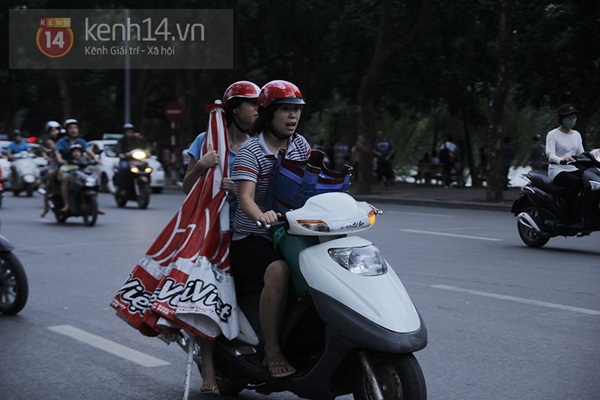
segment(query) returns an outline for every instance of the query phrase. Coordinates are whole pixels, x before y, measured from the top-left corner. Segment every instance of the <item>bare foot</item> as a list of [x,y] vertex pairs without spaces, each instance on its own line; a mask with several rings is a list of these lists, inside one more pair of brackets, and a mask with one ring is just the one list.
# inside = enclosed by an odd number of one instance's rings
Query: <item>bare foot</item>
[[283,354],[280,352],[270,355],[266,355],[263,364],[268,368],[270,373],[273,377],[278,378],[285,377],[294,374],[296,371],[293,366],[291,366]]

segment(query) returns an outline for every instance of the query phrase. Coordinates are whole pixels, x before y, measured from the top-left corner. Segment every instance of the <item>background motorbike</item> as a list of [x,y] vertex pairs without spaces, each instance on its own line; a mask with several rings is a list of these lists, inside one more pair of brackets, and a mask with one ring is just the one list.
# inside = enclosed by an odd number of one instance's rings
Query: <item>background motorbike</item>
[[149,155],[145,150],[139,149],[135,149],[128,153],[127,159],[128,165],[126,176],[121,176],[123,171],[119,167],[119,163],[115,166],[113,178],[113,182],[115,187],[115,200],[118,207],[123,208],[129,200],[136,201],[140,209],[146,209],[149,205],[151,189],[150,184],[150,176],[152,169],[146,160]]
[[[531,171],[523,177],[529,182],[521,190],[521,195],[513,203],[511,211],[517,218],[517,225],[519,236],[527,246],[539,248],[545,245],[554,236],[584,236],[600,229],[600,148],[573,157],[577,161],[570,163],[583,170],[584,189],[574,202],[572,211],[574,215],[586,218],[588,223],[584,228],[580,223],[568,225],[563,222],[560,216],[567,188],[555,184],[550,180],[546,171]],[[589,210],[583,211],[584,203],[589,205]]]
[[0,209],[2,206],[3,199],[4,193],[4,181],[2,169],[0,167]]
[[26,305],[28,298],[28,283],[25,271],[20,261],[12,252],[14,248],[7,238],[0,234],[0,313],[8,315],[14,315],[21,311]]
[[96,161],[87,159],[82,157],[71,162],[79,167],[71,172],[71,184],[67,201],[69,202],[69,211],[65,212],[61,211],[64,205],[64,201],[60,192],[61,182],[57,181],[55,184],[55,190],[49,202],[50,209],[55,215],[57,222],[64,223],[66,219],[73,216],[78,217],[83,217],[84,224],[88,226],[94,226],[97,221],[98,213],[98,203],[97,198],[99,187],[99,178],[91,165],[95,165]]
[[25,192],[28,197],[32,197],[33,193],[36,189],[39,183],[39,170],[37,164],[34,160],[34,156],[28,152],[24,151],[13,156],[14,160],[15,170],[12,172],[9,180],[11,185],[11,189],[16,197],[22,192]]
[[[357,202],[346,193],[327,193],[311,197],[303,207],[285,214],[284,227],[275,232],[275,244],[289,265],[292,287],[281,335],[282,350],[297,372],[285,378],[273,378],[263,363],[263,344],[258,307],[260,294],[245,296],[237,281],[238,305],[250,322],[258,340],[246,334],[230,341],[223,337],[217,338],[215,346],[215,363],[218,387],[223,395],[233,395],[250,388],[266,395],[274,391],[291,391],[302,398],[329,399],[352,392],[355,399],[388,399],[423,400],[427,397],[425,380],[419,364],[413,353],[424,348],[428,341],[424,323],[397,275],[371,241],[350,234],[370,228],[375,223],[375,212],[367,203]],[[178,343],[187,352],[191,340],[186,332],[180,332]],[[197,348],[195,360],[201,370],[201,362]]]

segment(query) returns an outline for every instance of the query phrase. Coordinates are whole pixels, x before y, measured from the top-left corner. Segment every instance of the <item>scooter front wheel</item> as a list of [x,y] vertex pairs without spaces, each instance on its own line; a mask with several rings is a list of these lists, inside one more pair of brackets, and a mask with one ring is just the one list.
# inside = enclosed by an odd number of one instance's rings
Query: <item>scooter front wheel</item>
[[137,199],[138,207],[141,209],[145,209],[149,206],[150,196],[151,190],[147,182],[143,182],[139,180],[136,183],[138,191],[137,195]]
[[88,197],[84,197],[82,200],[82,213],[85,225],[90,227],[94,226],[97,220],[98,212],[98,207],[97,200],[96,196],[92,196]]
[[24,307],[28,298],[28,283],[24,268],[16,256],[11,252],[2,252],[0,255],[0,313],[10,315],[18,314]]
[[[427,400],[427,395],[426,385],[423,373],[418,362],[413,354],[389,354],[368,352],[367,355],[375,377],[381,390],[384,399],[413,400]],[[355,380],[355,385],[353,393],[355,400],[373,400],[377,398],[375,395],[371,382],[364,368],[359,364],[357,367],[358,375]]]

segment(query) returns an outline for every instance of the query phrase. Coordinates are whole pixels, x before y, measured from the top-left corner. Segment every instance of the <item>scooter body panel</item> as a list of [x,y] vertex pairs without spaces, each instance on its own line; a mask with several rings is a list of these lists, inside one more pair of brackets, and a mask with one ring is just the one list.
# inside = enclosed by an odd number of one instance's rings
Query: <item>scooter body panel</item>
[[322,243],[304,250],[300,254],[300,269],[308,284],[311,289],[320,292],[325,293],[348,308],[357,312],[374,323],[393,332],[412,332],[420,329],[420,320],[417,312],[406,290],[397,275],[387,262],[387,272],[377,276],[365,276],[354,274],[340,265],[329,255],[328,250],[334,248],[359,247],[371,245],[371,241],[358,237],[346,237]]

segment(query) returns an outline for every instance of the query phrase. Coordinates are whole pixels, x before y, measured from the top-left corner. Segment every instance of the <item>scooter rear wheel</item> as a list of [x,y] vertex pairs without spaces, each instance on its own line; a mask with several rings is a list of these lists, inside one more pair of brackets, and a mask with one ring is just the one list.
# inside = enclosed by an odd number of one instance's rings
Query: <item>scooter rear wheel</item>
[[[426,385],[423,373],[418,362],[413,354],[389,354],[368,352],[368,357],[382,392],[384,399],[413,400],[427,400],[427,395]],[[370,382],[361,365],[356,368],[359,370],[353,393],[355,400],[371,400],[375,398]]]
[[11,252],[4,252],[0,254],[0,313],[10,315],[16,314],[22,310],[26,304],[28,297],[28,283],[24,268],[16,256]]
[[[551,239],[547,236],[543,236],[536,232],[534,229],[530,228],[517,220],[517,227],[519,235],[521,239],[527,246],[535,248],[541,248]],[[537,219],[539,212],[535,207],[529,206],[523,211],[535,220]]]

